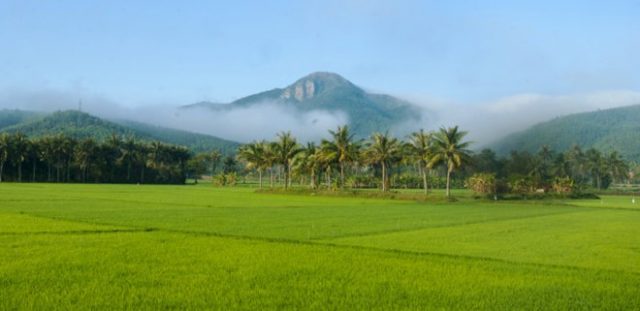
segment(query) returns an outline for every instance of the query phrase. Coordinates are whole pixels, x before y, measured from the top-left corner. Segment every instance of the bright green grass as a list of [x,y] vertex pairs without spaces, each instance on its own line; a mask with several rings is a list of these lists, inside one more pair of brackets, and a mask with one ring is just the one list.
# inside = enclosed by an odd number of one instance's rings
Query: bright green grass
[[640,210],[616,204],[625,197],[607,197],[608,205],[592,201],[574,201],[539,204],[531,202],[484,202],[467,200],[440,204],[356,198],[258,194],[247,188],[223,189],[200,186],[164,186],[0,184],[0,310],[11,309],[300,309],[639,309],[640,305]]
[[618,208],[633,209],[640,210],[640,196],[622,196],[604,195],[600,195],[600,199],[596,200],[576,200],[570,204],[574,205],[590,207],[611,208]]

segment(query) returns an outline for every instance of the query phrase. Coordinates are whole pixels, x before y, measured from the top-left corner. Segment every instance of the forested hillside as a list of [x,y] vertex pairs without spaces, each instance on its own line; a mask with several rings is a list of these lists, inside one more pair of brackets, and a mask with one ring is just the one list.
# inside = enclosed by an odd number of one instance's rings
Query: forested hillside
[[239,145],[238,143],[207,135],[160,127],[129,121],[112,122],[84,113],[76,111],[60,111],[48,115],[29,112],[10,110],[0,112],[0,132],[15,133],[19,132],[31,137],[39,137],[60,134],[79,139],[88,138],[93,138],[99,141],[103,141],[114,134],[119,136],[130,137],[144,141],[158,141],[171,144],[184,146],[195,152],[207,151],[216,149],[225,154],[233,154]]
[[640,105],[630,106],[570,115],[556,118],[550,121],[538,124],[524,131],[512,134],[490,146],[502,155],[514,150],[534,152],[539,150],[544,144],[555,150],[567,150],[573,145],[578,145],[585,149],[593,147],[603,151],[617,151],[628,160],[640,161]]

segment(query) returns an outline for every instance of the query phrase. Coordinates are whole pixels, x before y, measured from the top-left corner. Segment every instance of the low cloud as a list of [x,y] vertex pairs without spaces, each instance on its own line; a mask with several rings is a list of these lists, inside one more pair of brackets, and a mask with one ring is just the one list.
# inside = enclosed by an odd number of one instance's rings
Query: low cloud
[[340,125],[348,123],[348,119],[344,113],[319,110],[304,112],[271,103],[265,102],[245,108],[237,108],[226,110],[215,110],[204,107],[196,107],[185,109],[170,107],[163,107],[151,106],[136,109],[137,121],[213,135],[241,142],[274,138],[277,133],[284,131],[290,131],[302,141],[315,141],[327,136],[327,129],[333,129]]
[[[267,102],[246,108],[238,108],[226,110],[215,110],[204,107],[181,109],[169,103],[157,104],[128,108],[104,96],[82,92],[67,92],[52,90],[31,91],[25,90],[0,90],[0,108],[46,111],[77,109],[81,100],[83,111],[108,119],[130,120],[211,135],[242,142],[263,139],[271,139],[280,131],[290,131],[302,141],[317,140],[327,137],[327,130],[349,122],[347,115],[341,112],[332,112],[321,110],[302,112],[292,107],[286,107]],[[462,103],[407,96],[410,101],[416,103],[423,108],[422,113],[413,120],[405,122],[392,128],[390,132],[400,137],[419,129],[434,130],[442,126],[458,125],[469,132],[468,138],[474,142],[474,148],[481,148],[511,133],[523,130],[532,125],[564,115],[630,105],[640,104],[640,92],[625,90],[614,90],[587,93],[563,95],[548,95],[533,93],[515,95],[481,103]]]
[[316,141],[327,136],[327,131],[348,123],[348,118],[345,113],[340,112],[317,110],[303,112],[291,107],[285,107],[267,102],[254,105],[250,107],[225,110],[216,110],[203,107],[197,107],[185,109],[169,104],[148,105],[131,108],[125,107],[105,97],[92,94],[47,90],[34,92],[22,90],[0,91],[0,109],[18,109],[49,112],[60,110],[79,109],[81,104],[82,111],[101,117],[113,120],[128,120],[211,135],[241,142],[264,139],[273,139],[277,133],[284,131],[290,131],[302,141]]
[[490,144],[511,133],[523,130],[537,123],[547,121],[560,116],[576,113],[640,104],[640,92],[624,90],[615,90],[565,95],[548,95],[532,93],[522,94],[500,98],[496,100],[482,103],[471,104],[457,103],[434,100],[415,100],[437,112],[432,128],[447,126],[458,125],[469,132],[468,138],[475,142],[474,147],[479,148]]

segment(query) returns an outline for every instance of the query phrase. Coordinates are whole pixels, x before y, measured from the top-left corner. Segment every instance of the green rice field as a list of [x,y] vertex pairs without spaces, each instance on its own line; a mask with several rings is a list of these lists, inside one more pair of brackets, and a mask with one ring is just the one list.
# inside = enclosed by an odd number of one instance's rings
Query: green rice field
[[115,309],[297,309],[346,310],[447,309],[640,310],[640,201],[629,196],[604,196],[597,200],[537,201],[481,201],[463,197],[456,202],[419,202],[400,200],[259,193],[250,188],[216,188],[208,185],[181,186],[13,184],[0,183],[0,310]]

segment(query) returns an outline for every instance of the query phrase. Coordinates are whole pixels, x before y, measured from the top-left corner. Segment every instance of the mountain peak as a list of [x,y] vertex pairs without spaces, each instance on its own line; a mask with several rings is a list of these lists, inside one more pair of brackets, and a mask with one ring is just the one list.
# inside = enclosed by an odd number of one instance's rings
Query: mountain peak
[[352,88],[357,90],[361,90],[352,83],[338,74],[330,72],[314,72],[299,79],[291,85],[284,89],[282,93],[281,98],[288,100],[294,100],[300,102],[306,99],[309,99],[325,91],[340,88]]

